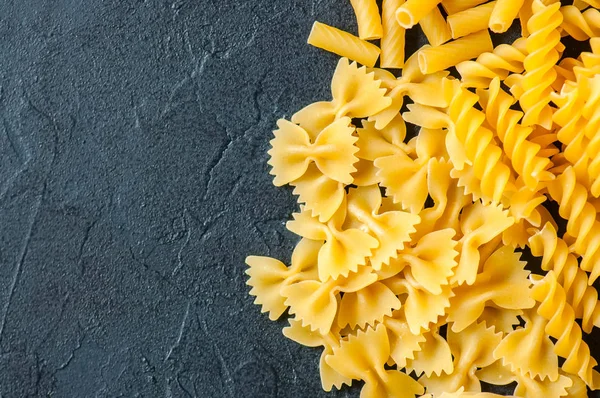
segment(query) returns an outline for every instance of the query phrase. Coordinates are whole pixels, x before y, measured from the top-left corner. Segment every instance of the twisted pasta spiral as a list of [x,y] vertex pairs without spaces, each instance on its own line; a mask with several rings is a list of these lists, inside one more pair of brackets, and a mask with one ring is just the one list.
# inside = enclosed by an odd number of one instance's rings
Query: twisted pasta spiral
[[528,188],[534,190],[539,182],[553,179],[554,175],[547,170],[551,164],[550,159],[539,156],[541,146],[527,140],[533,130],[529,127],[524,127],[518,123],[523,114],[521,112],[510,109],[513,103],[513,97],[501,89],[499,78],[494,78],[488,90],[479,90],[478,93],[481,98],[480,102],[486,114],[487,120],[496,130],[498,136],[504,145],[504,151],[511,160],[514,169],[523,179]]
[[600,222],[596,220],[596,210],[593,204],[588,201],[588,195],[587,190],[581,183],[577,182],[575,171],[570,165],[553,181],[548,184],[548,191],[550,195],[559,205],[559,215],[563,218],[567,220],[567,234],[575,239],[573,247],[578,254],[583,256],[580,266],[583,270],[591,272],[590,279],[592,284],[600,275]]
[[[472,162],[474,174],[481,182],[481,193],[485,201],[499,203],[504,192],[508,190],[513,190],[514,178],[511,174],[510,167],[503,162],[503,150],[495,144],[493,131],[483,126],[485,114],[473,107],[480,97],[466,89],[460,88],[448,108],[450,118],[454,124],[454,135],[463,146],[466,156]],[[455,169],[462,170],[461,164],[455,164]],[[450,146],[447,151],[452,152]]]
[[589,334],[594,326],[600,326],[600,306],[598,302],[598,293],[595,288],[589,286],[587,273],[579,268],[576,256],[571,253],[565,241],[557,237],[556,230],[549,222],[528,240],[533,256],[542,256],[542,269],[547,271],[552,270],[556,273],[558,281],[564,288],[568,303],[573,306],[576,318],[582,318],[582,329]]
[[559,284],[553,271],[549,271],[544,278],[533,278],[534,286],[532,290],[532,296],[535,300],[540,302],[537,312],[549,321],[546,327],[546,332],[551,336],[557,339],[555,346],[555,352],[566,359],[562,367],[566,372],[576,374],[582,378],[588,386],[594,389],[600,387],[600,374],[592,368],[598,364],[591,356],[589,346],[582,340],[582,331],[575,321],[574,309],[566,301],[566,295],[564,289]]
[[456,68],[461,76],[463,87],[469,87],[484,88],[488,87],[492,80],[497,77],[504,79],[511,73],[522,73],[524,69],[523,64],[527,53],[526,46],[526,39],[520,37],[511,45],[502,44],[497,47],[491,52],[482,53],[475,61],[465,61],[458,64]]
[[585,128],[584,133],[589,142],[586,148],[587,155],[591,158],[588,168],[588,172],[591,184],[590,191],[594,197],[600,197],[600,135],[598,132],[600,128],[600,95],[596,92],[600,87],[600,77],[593,77],[595,78],[586,79],[589,87],[589,95],[583,111],[583,115],[587,121]]
[[566,159],[573,164],[581,160],[583,155],[585,158],[585,148],[583,143],[584,133],[584,128],[586,124],[586,120],[582,118],[582,110],[584,103],[584,98],[577,87],[573,86],[565,86],[560,94],[553,94],[552,97],[554,103],[559,107],[556,111],[553,117],[554,122],[560,127],[557,133],[558,140],[565,144],[565,148],[563,152]]
[[600,35],[600,12],[594,8],[590,8],[582,12],[576,7],[571,5],[559,8],[563,18],[563,22],[561,25],[565,32],[580,42]]
[[559,11],[560,2],[555,2],[547,6],[540,0],[534,0],[532,6],[533,14],[527,24],[528,29],[531,34],[527,39],[527,46],[528,54],[524,60],[525,74],[521,82],[523,91],[519,101],[525,113],[523,125],[539,124],[549,129],[552,125],[552,110],[548,104],[548,97],[552,91],[551,86],[557,75],[554,66],[560,58],[557,48],[560,44],[560,34],[557,29],[564,19]]

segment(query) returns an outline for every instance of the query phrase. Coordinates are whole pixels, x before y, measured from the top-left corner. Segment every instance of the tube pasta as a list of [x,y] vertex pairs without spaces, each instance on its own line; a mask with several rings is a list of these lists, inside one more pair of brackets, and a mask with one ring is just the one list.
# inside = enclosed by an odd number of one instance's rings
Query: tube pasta
[[447,20],[453,39],[456,39],[477,32],[487,29],[489,24],[491,14],[496,4],[496,0],[482,5],[449,15]]
[[396,12],[396,18],[401,27],[409,29],[415,25],[435,8],[437,7],[441,0],[407,0]]
[[319,22],[315,22],[308,38],[308,44],[356,61],[366,66],[370,67],[374,66],[380,54],[380,48],[349,33]]
[[450,40],[452,37],[450,29],[439,9],[436,6],[432,11],[420,20],[419,24],[423,32],[432,46],[436,47]]
[[493,51],[493,47],[489,31],[485,30],[461,38],[457,40],[435,47],[426,48],[419,52],[418,59],[420,69],[423,74],[431,74],[454,66],[461,62],[469,60],[478,57],[480,54]]
[[481,5],[489,0],[442,0],[441,4],[448,15],[450,15]]
[[515,18],[517,18],[519,12],[523,6],[525,0],[497,0],[489,19],[489,28],[496,33],[502,33],[507,31],[510,27]]
[[381,40],[381,47],[380,64],[382,68],[402,68],[404,65],[405,49],[405,29],[397,23],[395,14],[397,10],[406,0],[383,0],[382,7],[382,24],[383,28]]
[[363,40],[369,40],[380,39],[383,33],[379,9],[375,0],[350,0],[350,1],[355,13],[357,21],[359,33],[359,38]]

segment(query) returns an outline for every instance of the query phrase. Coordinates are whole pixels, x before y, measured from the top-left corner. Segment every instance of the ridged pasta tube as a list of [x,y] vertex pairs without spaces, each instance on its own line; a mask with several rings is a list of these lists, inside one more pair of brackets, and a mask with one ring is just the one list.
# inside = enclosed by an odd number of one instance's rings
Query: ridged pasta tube
[[507,31],[510,27],[513,21],[517,16],[525,0],[498,0],[495,5],[489,20],[489,28],[496,33],[502,33]]
[[523,65],[527,52],[525,47],[527,39],[519,38],[512,45],[502,44],[498,46],[491,52],[485,52],[478,56],[476,60],[472,61],[465,61],[456,65],[457,70],[461,76],[462,80],[461,82],[464,87],[487,88],[492,80],[497,77],[503,80],[511,73],[522,73],[524,69]]
[[504,145],[504,150],[515,170],[522,178],[529,189],[534,190],[540,181],[548,181],[553,179],[554,175],[547,170],[551,165],[550,159],[539,156],[541,146],[527,140],[532,132],[531,127],[522,126],[519,122],[523,114],[521,112],[510,109],[514,101],[513,97],[501,89],[499,78],[494,78],[488,90],[479,90],[480,102],[490,125],[495,128],[498,136]]
[[452,38],[456,39],[488,28],[490,17],[497,1],[493,1],[488,3],[453,14],[448,16],[447,22],[452,34]]
[[406,0],[383,0],[382,7],[382,22],[383,32],[380,45],[381,47],[380,64],[382,68],[402,68],[404,65],[405,49],[405,29],[398,24],[396,20],[395,12]]
[[597,365],[596,360],[591,356],[589,347],[582,339],[582,332],[575,320],[574,310],[566,301],[566,295],[564,289],[559,285],[554,272],[550,270],[544,278],[532,278],[534,285],[531,296],[540,303],[537,313],[549,321],[545,329],[548,334],[556,339],[555,348],[556,353],[566,359],[562,367],[564,371],[579,375],[585,383],[593,389],[600,387],[600,374],[592,368]]
[[359,33],[359,39],[368,40],[380,39],[382,36],[382,27],[379,9],[375,0],[350,0],[352,6],[354,10],[357,21]]
[[564,19],[559,11],[561,2],[555,2],[549,5],[544,4],[541,0],[534,0],[532,5],[533,15],[527,23],[528,29],[531,34],[527,39],[527,46],[528,54],[524,61],[525,73],[522,82],[523,93],[519,99],[521,106],[525,113],[523,120],[524,125],[538,124],[548,129],[552,127],[552,110],[549,104],[549,96],[552,91],[552,86],[557,74],[553,67],[561,57],[557,48],[560,44],[561,35],[558,29]]
[[600,327],[600,306],[598,300],[598,293],[595,288],[589,285],[587,273],[579,268],[577,257],[570,252],[567,243],[558,237],[555,228],[548,222],[543,228],[535,233],[529,240],[529,245],[533,256],[542,257],[541,268],[546,271],[553,270],[556,274],[557,280],[564,287],[567,302],[573,307],[576,318],[582,319],[582,329],[589,334],[594,326]]
[[410,29],[435,8],[439,4],[441,0],[407,0],[396,12],[396,18],[399,24],[406,29]]
[[314,46],[358,62],[368,67],[374,67],[381,50],[373,44],[363,40],[349,33],[319,22],[315,22],[311,31],[307,42]]
[[493,46],[489,32],[486,29],[440,46],[427,48],[421,50],[418,56],[419,66],[423,74],[431,74],[454,66],[461,62],[469,60],[477,57],[483,53],[493,51]]
[[488,0],[443,0],[441,3],[442,6],[449,16],[450,15],[475,7],[482,4]]

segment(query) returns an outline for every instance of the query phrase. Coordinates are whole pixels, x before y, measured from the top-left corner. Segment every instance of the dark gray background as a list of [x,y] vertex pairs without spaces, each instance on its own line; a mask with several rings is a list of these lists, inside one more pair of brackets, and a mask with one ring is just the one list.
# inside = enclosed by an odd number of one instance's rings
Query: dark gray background
[[266,163],[268,144],[277,117],[287,117],[308,103],[329,98],[329,82],[338,58],[304,44],[315,19],[355,32],[351,7],[343,0],[170,1],[4,0],[0,5],[0,397],[356,397],[358,390],[327,394],[321,391],[318,373],[318,350],[301,347],[281,336],[284,321],[270,322],[252,302],[246,282],[244,258],[249,253],[288,259],[296,240],[283,226],[295,206],[290,190],[273,188]]

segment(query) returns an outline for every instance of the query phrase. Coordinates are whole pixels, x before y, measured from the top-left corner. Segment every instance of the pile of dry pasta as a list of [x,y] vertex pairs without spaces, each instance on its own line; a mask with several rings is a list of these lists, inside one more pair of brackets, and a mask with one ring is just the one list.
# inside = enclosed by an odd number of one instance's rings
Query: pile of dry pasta
[[[481,392],[481,381],[497,385],[516,384],[514,396],[535,398],[586,397],[588,389],[600,389],[600,375],[583,335],[600,325],[598,294],[592,284],[600,275],[600,39],[600,0],[576,0],[565,6],[557,0],[383,0],[381,13],[375,0],[351,0],[358,23],[358,36],[316,22],[307,42],[342,56],[332,78],[332,100],[310,104],[288,120],[280,120],[269,153],[275,186],[291,185],[301,207],[286,227],[301,237],[288,266],[273,258],[253,256],[247,258],[250,292],[272,320],[291,315],[283,335],[303,345],[323,348],[319,367],[324,390],[363,380],[361,397],[489,397],[495,395]],[[430,43],[405,59],[405,31],[418,24]],[[490,32],[504,33],[518,18],[523,35],[513,43],[493,47]],[[591,50],[574,59],[563,56],[565,35],[589,43]],[[521,257],[524,251],[540,258],[542,270],[536,276]],[[567,231],[563,232],[547,208],[554,204]],[[407,122],[421,130],[413,139],[407,135]],[[384,68],[403,69],[397,76]]]

